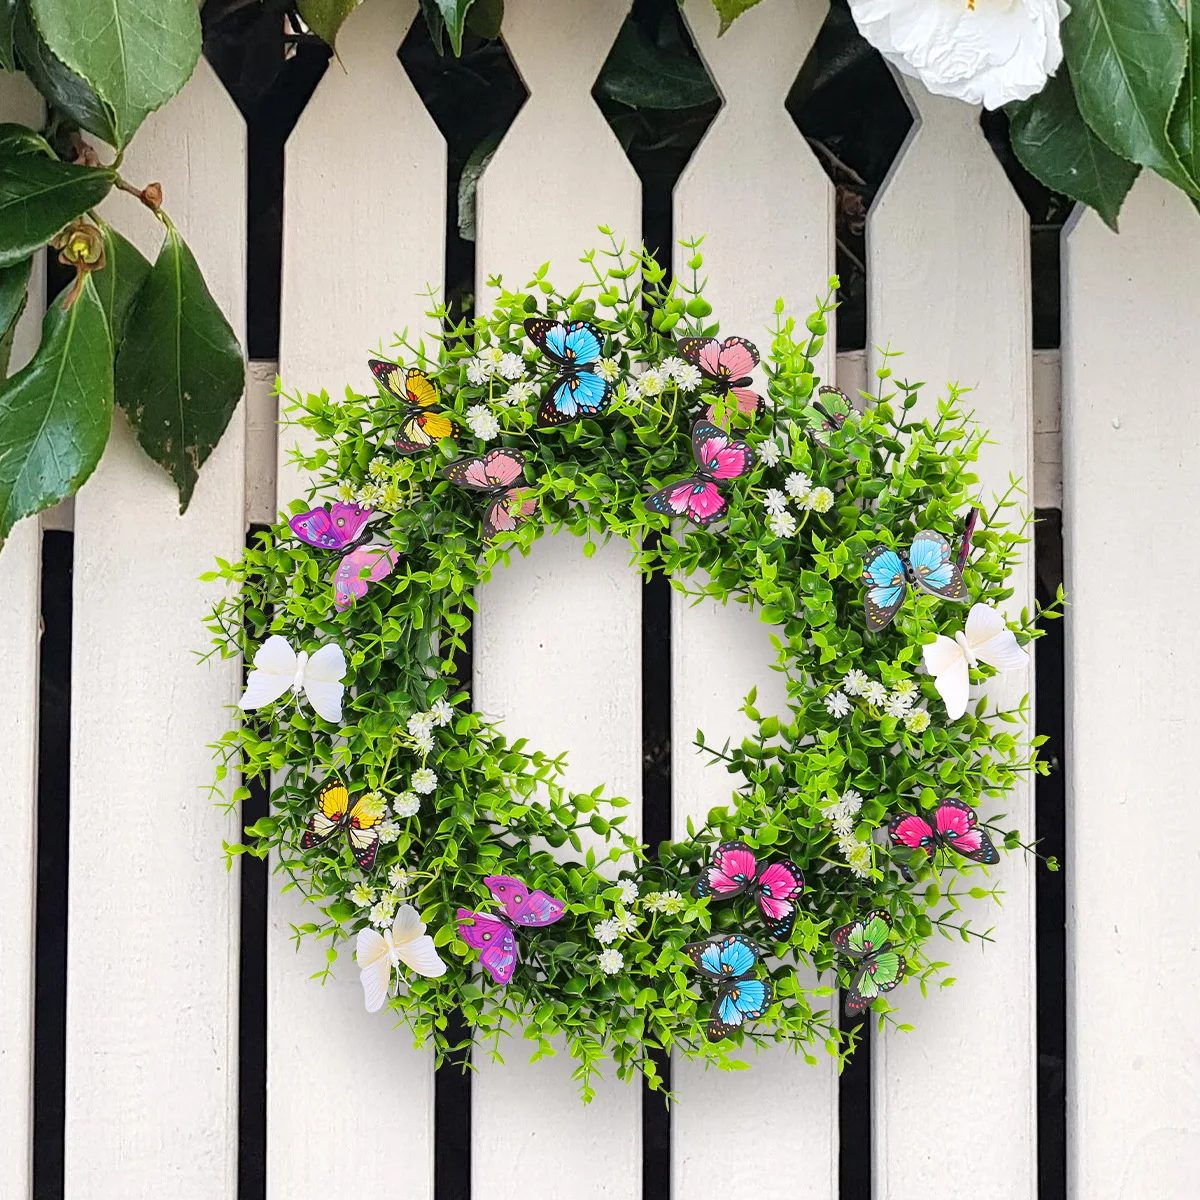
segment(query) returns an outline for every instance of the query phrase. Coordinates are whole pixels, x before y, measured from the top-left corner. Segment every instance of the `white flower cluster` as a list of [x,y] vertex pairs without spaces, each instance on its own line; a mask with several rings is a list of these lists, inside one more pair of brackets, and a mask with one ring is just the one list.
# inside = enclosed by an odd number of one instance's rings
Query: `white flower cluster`
[[498,378],[509,381],[519,380],[525,373],[526,367],[525,362],[521,355],[512,352],[506,353],[498,346],[488,346],[479,351],[467,366],[467,382],[474,386],[482,386],[494,378]]
[[524,380],[519,380],[511,385],[508,390],[497,398],[499,403],[508,406],[526,404],[535,394],[535,387],[531,382]]
[[438,778],[435,772],[428,768],[421,768],[413,772],[410,780],[412,791],[422,795],[430,794],[437,788]]
[[653,892],[646,895],[643,901],[644,906],[647,911],[667,915],[673,915],[683,911],[686,906],[686,901],[678,891],[672,889],[662,892]]
[[607,945],[617,940],[621,937],[632,934],[637,929],[638,919],[634,914],[625,910],[619,903],[614,916],[598,923],[593,930],[594,935],[601,945]]
[[871,842],[861,842],[856,835],[854,819],[863,807],[863,796],[855,790],[849,789],[837,800],[823,807],[822,812],[837,838],[838,849],[844,858],[850,871],[858,878],[864,878],[869,874],[873,861]]
[[926,711],[914,707],[919,697],[919,688],[915,681],[904,680],[894,686],[891,692],[879,681],[870,680],[862,670],[852,669],[843,678],[841,690],[825,698],[824,703],[831,715],[841,718],[851,709],[846,696],[860,697],[887,716],[903,720],[907,731],[920,734],[929,726],[930,718]]
[[485,404],[480,403],[471,406],[465,415],[465,422],[473,434],[482,441],[487,442],[499,436],[500,426],[498,418]]
[[368,482],[360,487],[349,481],[341,481],[335,490],[336,499],[344,503],[356,503],[363,507],[387,513],[397,512],[405,505],[406,492],[396,477],[397,464],[382,458],[374,458],[368,466]]
[[[801,511],[827,512],[834,504],[834,493],[827,487],[813,487],[811,479],[803,472],[791,471],[784,482],[784,489],[768,488],[764,494],[762,502],[769,515],[767,525],[771,532],[780,537],[789,537],[797,531],[797,521],[787,506],[791,500]],[[771,441],[759,447],[760,458],[766,446],[775,446],[774,461],[778,461],[778,447]]]
[[624,965],[623,956],[620,951],[613,948],[609,948],[602,951],[597,957],[597,965],[606,974],[611,975],[620,971]]
[[643,397],[657,397],[673,385],[683,392],[690,392],[699,387],[702,379],[699,369],[685,362],[680,358],[674,356],[664,359],[658,368],[649,368],[626,383],[626,400],[635,401]]
[[760,461],[768,467],[774,467],[779,461],[782,454],[782,449],[777,441],[770,439],[757,446],[756,453]]
[[432,752],[434,748],[433,730],[438,727],[445,727],[454,717],[454,708],[444,699],[438,699],[429,711],[414,713],[407,720],[407,730],[416,748],[423,756]]
[[398,864],[391,867],[388,874],[388,879],[393,888],[402,893],[406,890],[412,881],[412,873]]

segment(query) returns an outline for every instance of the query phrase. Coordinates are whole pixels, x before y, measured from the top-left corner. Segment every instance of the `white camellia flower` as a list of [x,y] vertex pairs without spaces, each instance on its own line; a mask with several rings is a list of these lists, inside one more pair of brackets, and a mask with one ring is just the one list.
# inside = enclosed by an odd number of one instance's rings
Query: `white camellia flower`
[[867,41],[903,73],[919,79],[930,92],[995,109],[1011,101],[1025,99],[1042,90],[1049,75],[1056,71],[1062,60],[1060,21],[1071,11],[1065,0],[848,0],[856,25]]

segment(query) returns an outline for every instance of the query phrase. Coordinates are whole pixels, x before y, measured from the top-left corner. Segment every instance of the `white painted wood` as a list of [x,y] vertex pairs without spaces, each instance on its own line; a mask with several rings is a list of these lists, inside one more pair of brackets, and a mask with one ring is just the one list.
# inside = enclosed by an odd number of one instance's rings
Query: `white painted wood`
[[[552,752],[569,752],[569,784],[588,790],[600,783],[637,802],[641,779],[640,580],[628,565],[629,549],[613,543],[586,561],[576,540],[565,534],[539,541],[529,559],[516,562],[482,589],[475,638],[475,703],[485,714],[504,717],[506,730]],[[549,258],[552,278],[566,291],[585,277],[578,256],[601,241],[595,227],[603,222],[636,243],[640,222],[640,189],[634,173],[589,93],[628,8],[626,0],[516,0],[505,7],[505,41],[531,95],[481,179],[478,203],[477,293],[484,296],[486,276],[502,272],[508,287],[519,287]],[[473,1195],[488,1200],[522,1196],[571,1194],[572,1200],[640,1195],[641,1087],[605,1081],[589,1109],[581,1107],[565,1056],[529,1066],[527,1044],[516,1041],[506,1050],[507,1066],[495,1067],[480,1054],[473,1090]]]
[[245,456],[246,491],[246,524],[271,524],[277,514],[277,464],[279,429],[277,421],[278,399],[274,392],[279,366],[278,362],[261,360],[248,362],[246,382],[246,433]]
[[1033,352],[1034,480],[1033,493],[1036,508],[1061,508],[1063,500],[1063,457],[1061,419],[1061,355],[1058,349],[1042,349]]
[[[235,660],[198,666],[193,653],[206,642],[201,622],[219,593],[197,579],[217,555],[234,558],[243,543],[243,416],[240,409],[205,467],[185,517],[169,477],[141,453],[119,414],[104,458],[76,504],[67,1039],[65,1196],[70,1200],[121,1200],[140,1195],[171,1195],[196,1200],[230,1200],[236,1193],[237,878],[222,861],[221,839],[236,840],[237,819],[219,810],[206,789],[214,773],[209,745],[226,729],[241,675]],[[161,181],[166,209],[196,255],[214,296],[239,334],[245,326],[245,123],[204,61],[173,103],[149,118],[125,156],[122,173],[135,182]],[[156,254],[162,232],[150,214],[129,197],[116,195],[105,208],[146,254]]]
[[[725,103],[675,189],[676,238],[702,234],[708,297],[725,336],[743,334],[767,353],[771,342],[766,330],[779,295],[802,320],[834,271],[833,188],[783,104],[829,7],[823,1],[764,5],[717,39],[718,17],[709,0],[690,0],[684,17]],[[835,1065],[818,1046],[819,1065],[811,1067],[785,1049],[775,1047],[747,1056],[754,1069],[731,1076],[676,1057],[673,1081],[681,1102],[673,1110],[673,1191],[680,1198],[709,1194],[715,1177],[730,1200],[757,1197],[821,1200],[837,1196],[837,1086]],[[787,714],[784,677],[770,669],[775,660],[769,629],[745,605],[700,604],[676,592],[672,604],[672,785],[675,835],[684,838],[689,815],[700,825],[711,806],[730,803],[732,778],[718,767],[709,769],[692,743],[698,726],[715,746],[745,736],[753,726],[738,710],[750,688],[757,686],[759,711]],[[835,339],[831,330],[817,368],[827,378],[833,374]],[[772,1173],[761,1169],[786,1144],[790,1170]],[[675,266],[681,272],[687,255],[676,247]]]
[[[0,1114],[0,1193],[15,1200],[31,1195],[31,1151],[37,780],[38,659],[40,611],[41,525],[36,517],[19,522],[5,542],[0,557],[0,663],[0,747],[4,748],[5,790],[11,816],[6,825],[0,887],[0,962],[5,963],[5,981],[0,990]],[[45,280],[41,256],[37,257],[31,278],[29,298],[14,339],[10,374],[25,364],[37,348],[45,305]],[[39,126],[43,118],[43,102],[24,76],[0,73],[0,120]]]
[[1196,508],[1200,501],[1200,429],[1195,421],[1199,255],[1195,211],[1176,190],[1147,172],[1126,200],[1117,237],[1089,212],[1082,212],[1063,237],[1064,528],[1067,617],[1068,842],[1068,1180],[1077,1200],[1126,1200],[1193,1195],[1200,1161],[1200,1045],[1188,1001],[1200,956],[1194,916],[1200,903],[1200,855],[1195,836],[1195,710],[1200,651],[1192,632],[1200,573],[1194,553]]
[[[395,54],[418,9],[415,0],[369,0],[348,19],[338,38],[338,61],[331,64],[289,139],[286,152],[280,370],[285,391],[342,393],[347,383],[363,394],[375,392],[366,359],[373,354],[390,355],[392,337],[406,327],[423,328],[425,303],[416,293],[443,278],[446,148]],[[294,892],[282,896],[273,878],[269,897],[268,968],[268,1195],[271,1200],[396,1195],[417,1200],[432,1194],[433,1058],[381,1014],[366,1014],[351,954],[344,952],[333,981],[321,988],[308,977],[324,966],[324,948],[306,940],[296,952],[289,925],[313,919]],[[289,462],[289,449],[309,436],[295,427],[279,428],[278,506],[303,493],[306,483]],[[387,1148],[381,1153],[363,1153],[366,1144]],[[364,1142],[364,1114],[369,1114],[368,1143]]]
[[[919,84],[903,80],[919,115],[917,125],[868,217],[868,341],[905,352],[891,363],[898,377],[929,381],[923,402],[928,412],[951,380],[977,389],[964,400],[995,443],[984,448],[979,469],[986,495],[1006,489],[1009,473],[1032,479],[1031,326],[1027,216],[979,129],[978,110],[956,101],[929,96]],[[956,985],[924,1001],[913,985],[892,994],[903,1018],[917,1025],[915,1032],[875,1039],[875,1196],[903,1200],[925,1192],[934,1180],[939,1192],[1009,1200],[1036,1195],[1036,1043],[1034,978],[1033,871],[1024,859],[1009,855],[993,872],[1005,890],[1003,911],[988,902],[979,905],[975,924],[999,926],[987,953],[956,941],[946,947]],[[1031,837],[1034,811],[1029,787],[1022,787],[992,810],[1008,812],[1010,822]],[[1010,673],[991,690],[996,700],[1014,702],[1032,688],[1032,677]],[[1004,607],[1014,616],[1032,595],[1032,563],[1028,560],[1013,580],[1017,593]],[[949,1079],[961,1079],[965,1071],[971,1080],[951,1106],[936,1103]],[[986,1136],[987,1170],[980,1172],[975,1156],[961,1151]]]

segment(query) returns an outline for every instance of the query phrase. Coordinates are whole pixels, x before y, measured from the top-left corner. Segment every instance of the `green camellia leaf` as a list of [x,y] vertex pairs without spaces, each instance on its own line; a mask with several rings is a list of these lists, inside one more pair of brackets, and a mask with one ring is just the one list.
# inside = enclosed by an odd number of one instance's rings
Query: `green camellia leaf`
[[14,51],[14,26],[19,0],[0,0],[0,67],[9,72],[17,70],[17,66]]
[[298,0],[297,7],[300,16],[311,31],[323,40],[332,48],[336,49],[336,37],[341,27],[350,14],[357,8],[361,0]]
[[115,146],[123,149],[147,115],[178,93],[192,74],[201,52],[201,29],[197,4],[190,0],[28,0],[37,30],[53,55],[88,84],[111,109],[115,119]]
[[68,223],[98,204],[111,189],[116,175],[111,169],[76,166],[36,154],[0,155],[0,267],[7,267],[26,258],[45,245]]
[[1168,126],[1170,140],[1184,167],[1193,180],[1200,180],[1200,22],[1196,18],[1194,3],[1176,0],[1186,30],[1187,46],[1184,76]]
[[55,158],[52,148],[42,135],[30,127],[15,123],[0,123],[0,157],[33,153],[41,153]]
[[724,34],[738,17],[759,2],[759,0],[713,0],[713,4],[720,18],[719,36]]
[[1095,133],[1118,155],[1154,170],[1195,198],[1200,198],[1200,185],[1188,172],[1168,136],[1167,128],[1184,73],[1187,40],[1185,26],[1172,0],[1076,0],[1062,26],[1064,49],[1080,113]]
[[64,313],[60,299],[51,304],[45,316],[41,344],[32,361],[0,387],[0,544],[18,519],[46,509],[72,493],[90,476],[101,456],[111,428],[113,397],[112,354],[104,312],[89,278],[72,307]]
[[110,226],[104,225],[102,229],[105,243],[105,265],[103,269],[93,273],[92,277],[109,325],[110,335],[115,354],[120,351],[128,315],[142,287],[151,271],[151,265],[137,248]]
[[475,0],[469,9],[466,19],[466,28],[481,38],[492,40],[500,36],[504,12],[504,0]]
[[1064,64],[1041,92],[1029,99],[1007,106],[1013,150],[1021,164],[1045,185],[1095,209],[1102,218],[1115,232],[1120,207],[1142,168],[1113,153],[1084,122],[1076,105],[1069,74]]
[[28,296],[28,286],[32,269],[32,257],[6,268],[0,269],[0,379],[7,374],[17,323],[25,308]]
[[456,57],[461,55],[463,31],[468,11],[472,6],[473,0],[434,0],[450,39],[452,50]]
[[116,359],[115,394],[146,453],[170,473],[180,493],[180,512],[186,511],[200,468],[222,435],[241,396],[244,383],[244,365],[237,339],[206,285],[193,254],[176,231],[170,227],[155,262],[142,285],[124,324],[124,338]]
[[600,94],[634,109],[673,110],[686,109],[710,103],[718,98],[718,94],[700,58],[661,49],[637,22],[624,22],[604,69],[597,89]]

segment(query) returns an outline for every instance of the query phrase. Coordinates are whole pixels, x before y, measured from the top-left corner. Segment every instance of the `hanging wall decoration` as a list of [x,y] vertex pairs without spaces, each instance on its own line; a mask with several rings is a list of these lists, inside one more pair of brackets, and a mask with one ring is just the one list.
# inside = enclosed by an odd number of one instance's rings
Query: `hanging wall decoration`
[[[839,1029],[837,988],[849,1012],[894,1022],[895,987],[939,980],[944,938],[984,940],[960,904],[1001,894],[986,874],[1008,850],[1032,851],[998,816],[1008,792],[1038,764],[1025,699],[999,707],[979,684],[996,671],[1023,666],[1034,618],[1012,602],[1010,578],[1028,537],[1016,486],[1000,497],[980,495],[973,466],[985,436],[962,411],[955,388],[935,405],[881,367],[877,393],[857,403],[815,375],[835,292],[802,324],[775,307],[766,350],[720,329],[702,292],[699,242],[686,242],[687,271],[670,281],[651,255],[611,246],[584,256],[593,278],[565,294],[543,277],[501,295],[493,312],[455,325],[442,307],[429,314],[435,332],[369,363],[379,394],[295,397],[291,412],[320,442],[302,461],[314,488],[235,562],[211,573],[233,585],[209,621],[218,651],[252,661],[239,719],[219,743],[218,777],[270,782],[271,808],[227,854],[270,857],[277,875],[311,901],[311,919],[297,929],[325,947],[329,973],[360,975],[366,1001],[443,1054],[455,1048],[446,1017],[461,1011],[474,1040],[495,1050],[499,1034],[523,1032],[536,1056],[564,1040],[586,1097],[602,1062],[660,1084],[651,1053],[662,1049],[733,1066],[741,1044],[783,1042],[846,1056],[863,1028]],[[641,572],[664,571],[684,593],[747,602],[774,631],[788,708],[762,714],[752,691],[743,708],[755,729],[743,742],[699,738],[697,748],[734,779],[729,802],[653,853],[626,830],[623,798],[567,789],[555,754],[473,713],[457,667],[480,585],[547,533],[574,533],[587,556],[600,538],[626,539]]]

